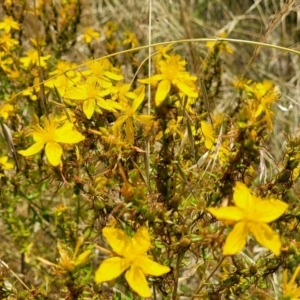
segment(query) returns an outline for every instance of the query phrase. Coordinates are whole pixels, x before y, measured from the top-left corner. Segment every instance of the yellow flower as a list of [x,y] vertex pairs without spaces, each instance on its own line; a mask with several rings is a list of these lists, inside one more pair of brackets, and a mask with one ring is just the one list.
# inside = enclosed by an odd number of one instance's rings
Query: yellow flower
[[70,62],[62,60],[58,60],[57,64],[56,62],[55,70],[49,73],[50,76],[59,75],[65,75],[69,78],[74,78],[76,75],[75,71],[69,69],[73,69],[77,67],[77,64],[75,63]]
[[172,49],[172,44],[168,44],[167,46],[158,46],[154,49],[158,52],[157,53],[154,57],[154,60],[157,64],[160,60],[165,59],[166,59],[170,57],[170,54],[168,54]]
[[195,82],[198,78],[195,76],[191,76],[188,72],[184,71],[185,61],[181,60],[180,56],[176,55],[171,55],[164,60],[159,61],[157,67],[160,74],[157,74],[147,79],[140,79],[139,82],[149,84],[147,83],[155,84],[159,82],[156,92],[155,96],[155,100],[156,106],[160,106],[164,101],[170,92],[172,86],[175,86],[179,91],[188,96],[196,98],[198,94],[196,90]]
[[90,42],[94,39],[98,39],[100,37],[100,33],[96,32],[96,31],[89,27],[88,27],[84,29],[84,36],[83,34],[84,39],[87,44],[92,43]]
[[120,109],[120,105],[116,102],[111,100],[106,100],[102,97],[109,95],[110,91],[109,89],[103,90],[99,87],[97,83],[90,80],[87,82],[78,84],[65,93],[65,98],[73,100],[79,100],[83,101],[83,111],[87,118],[90,119],[94,113],[95,109],[98,107],[99,112],[102,113],[101,108],[110,111],[116,112],[116,109]]
[[295,283],[295,279],[297,278],[300,271],[300,266],[298,266],[295,271],[290,281],[288,282],[287,274],[288,272],[286,269],[283,273],[283,297],[282,295],[283,300],[300,300],[300,287],[298,287]]
[[9,74],[7,74],[9,78],[16,79],[20,78],[20,71],[15,68],[11,69],[8,69],[7,72]]
[[28,88],[22,92],[22,95],[26,96],[30,96],[29,97],[32,101],[36,101],[37,99],[37,97],[35,93],[34,94],[34,89],[31,87]]
[[119,132],[115,131],[113,132],[111,127],[108,131],[108,129],[104,127],[100,127],[98,132],[98,130],[89,129],[89,133],[90,132],[96,135],[101,136],[102,140],[106,143],[109,144],[109,148],[108,152],[112,147],[116,147],[120,152],[125,145],[125,144],[121,139],[119,135]]
[[74,125],[69,122],[65,122],[62,126],[58,128],[58,125],[55,121],[46,119],[44,123],[44,129],[38,124],[35,129],[32,133],[33,138],[35,142],[32,146],[25,150],[18,151],[21,155],[26,156],[30,156],[35,154],[42,150],[45,145],[45,150],[46,156],[50,164],[57,167],[60,163],[63,150],[60,144],[62,143],[69,144],[74,144],[79,142],[85,139],[85,138],[81,133],[74,129],[73,130]]
[[212,126],[212,125],[207,122],[203,121],[201,123],[201,129],[204,136],[205,143],[205,147],[209,150],[213,150],[214,148],[214,144],[216,139],[214,133]]
[[123,42],[123,45],[125,45],[129,44],[131,48],[135,48],[135,47],[139,46],[139,41],[138,41],[136,36],[135,33],[128,31],[127,30],[124,34],[126,38]]
[[214,135],[214,131],[212,125],[209,123],[205,121],[201,121],[201,128],[204,138],[205,147],[209,150],[212,151],[216,151],[219,158],[220,162],[222,165],[226,163],[230,154],[229,148],[229,144],[227,140],[221,144],[219,145],[217,144],[218,140],[218,138]]
[[[169,121],[168,125],[165,131],[165,133],[170,133],[174,135],[176,133],[181,137],[179,138],[184,139],[184,133],[182,132],[183,118],[182,116],[178,116],[177,119],[178,120],[173,119]],[[159,138],[161,138],[163,136],[163,132],[160,132],[159,134]]]
[[70,81],[67,76],[63,75],[59,75],[61,76],[58,76],[53,79],[48,80],[45,84],[45,86],[50,88],[52,89],[56,88],[58,92],[61,97],[64,97],[66,90],[67,87]]
[[8,8],[12,6],[12,0],[5,0],[4,2],[4,6]]
[[[82,266],[88,262],[92,254],[92,250],[88,249],[78,255],[80,248],[84,241],[84,237],[80,236],[77,241],[75,250],[72,256],[70,256],[69,248],[65,245],[63,245],[58,239],[57,246],[58,252],[60,257],[57,264],[55,264],[45,259],[38,257],[41,262],[53,268],[53,273],[58,275],[62,275],[64,274],[73,272],[76,268]],[[56,213],[59,214],[63,213],[67,208],[65,207],[61,207],[57,209]]]
[[14,106],[8,103],[3,104],[0,108],[0,115],[5,121],[14,111]]
[[[32,49],[26,52],[27,57],[22,57],[21,56],[20,61],[26,69],[27,68],[31,65],[32,66],[38,66],[39,64],[39,60],[38,51],[34,49]],[[44,56],[40,56],[40,63],[41,67],[43,67],[47,66],[46,60],[48,60],[51,56],[52,55],[48,55]]]
[[2,22],[0,22],[0,29],[4,29],[5,33],[9,33],[10,32],[12,28],[18,30],[20,30],[20,24],[19,26],[18,22],[14,21],[12,17],[11,16],[8,16],[4,17],[4,18]]
[[87,65],[87,67],[91,70],[87,70],[82,73],[90,78],[91,76],[96,78],[93,78],[100,86],[101,87],[106,89],[112,87],[112,81],[119,81],[124,79],[125,78],[121,75],[116,73],[118,71],[112,67],[108,59],[100,59],[102,60],[98,60],[90,61]]
[[233,86],[240,90],[244,90],[245,89],[245,85],[251,83],[248,79],[242,78],[238,78],[236,75],[235,78],[231,83],[233,84]]
[[4,57],[8,55],[3,51],[1,51],[0,54],[0,66],[4,71],[8,71],[10,70],[8,66],[6,65],[11,65],[13,63],[13,59],[10,57],[6,57],[6,58]]
[[2,156],[0,159],[0,163],[1,169],[6,170],[11,169],[15,166],[11,163],[7,162],[8,161],[8,157],[6,156]]
[[112,128],[114,132],[118,130],[125,122],[126,124],[126,129],[125,129],[127,141],[129,142],[133,142],[134,140],[134,127],[133,125],[134,121],[140,122],[141,123],[145,125],[151,126],[153,124],[154,118],[153,116],[147,115],[138,114],[137,110],[143,101],[144,100],[145,92],[145,86],[143,85],[141,86],[135,90],[135,98],[131,106],[129,103],[128,106],[121,106],[121,110],[123,111],[123,115],[120,116],[115,122]]
[[[209,49],[215,48],[219,50],[221,52],[219,53],[226,52],[230,54],[234,53],[233,52],[233,50],[228,44],[228,42],[224,41],[211,41],[206,43],[206,47]],[[227,36],[226,32],[224,32],[218,35],[220,36],[218,37],[222,38],[226,38]]]
[[114,228],[105,227],[103,230],[103,234],[112,248],[114,253],[118,255],[104,260],[96,272],[95,277],[95,281],[99,283],[112,280],[120,275],[126,270],[125,278],[132,289],[142,297],[151,297],[151,292],[147,284],[146,275],[160,276],[170,271],[169,267],[161,265],[153,261],[145,254],[151,247],[150,235],[145,227],[140,228],[138,230],[133,238],[129,238],[122,230]]
[[269,80],[264,80],[263,82],[255,83],[249,86],[244,84],[245,89],[248,94],[249,100],[249,104],[250,108],[253,112],[252,113],[255,119],[262,118],[262,115],[265,121],[270,132],[272,132],[273,126],[272,122],[272,118],[274,114],[271,109],[271,105],[279,98],[279,94],[273,82]]
[[11,34],[9,33],[2,33],[0,36],[0,47],[4,50],[8,52],[8,51],[16,45],[19,44],[18,40],[11,38]]
[[279,218],[285,211],[288,207],[288,205],[282,201],[270,198],[263,200],[251,194],[250,190],[242,182],[237,182],[236,186],[234,190],[233,200],[236,206],[232,206],[219,208],[208,208],[207,210],[218,219],[230,223],[236,223],[233,230],[231,231],[226,240],[223,250],[223,255],[233,255],[242,250],[246,243],[248,235],[251,233],[261,245],[269,249],[278,256],[280,254],[281,244],[279,235],[267,224]]
[[129,99],[133,99],[137,96],[136,95],[134,92],[130,91],[131,87],[131,84],[126,84],[119,82],[117,82],[116,85],[112,86],[111,88],[112,100],[116,100],[122,105],[127,105],[128,103],[128,97]]

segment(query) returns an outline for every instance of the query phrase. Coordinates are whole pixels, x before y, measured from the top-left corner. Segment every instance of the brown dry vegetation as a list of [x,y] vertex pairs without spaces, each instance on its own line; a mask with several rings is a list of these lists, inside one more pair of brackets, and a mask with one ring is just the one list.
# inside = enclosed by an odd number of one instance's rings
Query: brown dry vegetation
[[[59,169],[49,169],[42,157],[28,163],[20,156],[21,172],[11,171],[1,178],[0,215],[1,230],[0,235],[0,299],[140,299],[135,295],[126,294],[126,288],[95,285],[93,278],[94,273],[104,256],[96,249],[86,268],[74,278],[51,272],[52,268],[43,259],[56,264],[60,258],[57,248],[58,239],[72,254],[79,236],[83,235],[86,239],[83,248],[96,244],[108,247],[99,232],[113,217],[127,226],[137,223],[142,223],[150,216],[127,204],[121,196],[120,190],[115,190],[104,184],[97,189],[94,185],[96,175],[108,170],[106,161],[99,161],[100,152],[93,151],[99,141],[87,131],[89,141],[82,150],[83,164],[79,167],[75,162],[75,154],[70,155],[72,164],[63,170],[66,180],[61,175]],[[37,37],[46,41],[43,51],[62,59],[80,64],[92,58],[98,58],[132,47],[123,44],[125,31],[135,33],[139,46],[164,42],[200,38],[215,38],[225,31],[228,38],[276,45],[300,51],[300,1],[251,0],[177,0],[129,1],[109,0],[72,1],[66,13],[73,18],[68,26],[64,28],[64,16],[58,14],[59,8],[64,1],[44,0],[46,10],[39,16],[32,14],[34,1],[13,1],[12,7],[9,11],[2,0],[0,11],[0,19],[9,12],[22,24],[21,34],[17,35],[21,47],[15,55],[21,57],[30,46],[30,38]],[[300,102],[300,68],[299,55],[268,47],[235,41],[229,43],[235,53],[223,55],[220,73],[216,75],[221,82],[220,89],[212,98],[207,113],[213,114],[216,109],[231,114],[239,95],[233,91],[232,82],[235,77],[250,79],[259,82],[268,78],[279,88],[281,96],[272,109],[276,114],[273,131],[266,143],[266,163],[270,179],[283,166],[286,155],[286,136],[297,131],[300,120],[299,108]],[[203,257],[199,247],[187,252],[179,273],[154,282],[161,299],[252,299],[281,299],[282,265],[292,271],[298,266],[299,254],[286,264],[287,256],[272,262],[263,270],[266,289],[253,280],[243,291],[243,284],[223,282],[225,268],[215,274],[217,259],[210,255],[210,263],[204,268]],[[202,220],[197,220],[196,213],[189,205],[186,211],[177,211],[178,203],[174,204],[176,214],[171,206],[166,208],[159,200],[159,193],[156,189],[149,191],[151,213],[156,215],[167,214],[166,221],[175,221],[179,233],[185,231],[185,219],[189,217],[208,226],[210,221],[206,214]],[[121,69],[126,81],[130,82],[136,71],[138,79],[147,77],[148,67],[144,60],[149,56],[148,48],[136,52],[113,56],[110,61]],[[199,76],[203,75],[203,61],[209,61],[209,53],[204,42],[187,42],[174,43],[174,48],[188,63],[188,71]],[[17,150],[25,149],[29,144],[25,142],[27,138],[23,131],[26,126],[36,121],[33,111],[40,117],[41,108],[36,104],[29,106],[23,104],[19,109],[17,118],[10,121],[14,139],[18,141]],[[2,99],[13,97],[12,90],[25,87],[27,83],[17,84],[6,82],[1,84],[0,95]],[[91,27],[101,33],[101,37],[87,45],[84,41],[83,32],[85,27]],[[291,182],[293,188],[284,186],[288,191],[296,210],[299,200],[299,183]],[[258,181],[259,171],[254,185],[262,196],[266,196],[271,179],[264,184]],[[175,234],[166,242],[162,236],[158,242],[168,243],[177,245],[183,240]],[[106,35],[108,21],[117,28],[110,41]],[[203,207],[200,185],[196,190],[199,203],[193,204],[200,212]],[[180,276],[181,290],[177,293],[167,294]],[[205,179],[203,185],[207,194],[215,188],[212,182]],[[231,262],[238,269],[247,254],[243,254]],[[123,178],[113,168],[114,164],[109,161],[111,174],[121,182]],[[209,236],[206,246],[218,248],[222,244],[211,246],[218,238]],[[300,236],[297,230],[290,232],[289,239],[298,241]],[[75,112],[85,128],[89,126],[82,113]],[[0,137],[2,155],[7,153],[5,139]],[[203,266],[197,271],[189,267],[190,263]],[[143,164],[140,153],[132,160]],[[250,244],[247,259],[255,245]],[[142,140],[136,147],[146,148]],[[203,294],[192,294],[201,288]],[[33,79],[28,78],[29,86],[33,85]],[[97,123],[96,119],[91,121],[95,129]],[[197,243],[195,230],[191,235]],[[225,293],[223,288],[227,283],[229,287]],[[155,156],[159,152],[153,145]],[[174,255],[180,253],[179,245]],[[275,276],[267,274],[267,268]],[[199,183],[202,175],[194,181]],[[45,79],[51,76],[44,72]],[[232,276],[229,280],[234,281],[236,277]],[[294,216],[296,224],[299,216]],[[205,274],[207,281],[202,283]],[[119,295],[122,290],[124,298]]]

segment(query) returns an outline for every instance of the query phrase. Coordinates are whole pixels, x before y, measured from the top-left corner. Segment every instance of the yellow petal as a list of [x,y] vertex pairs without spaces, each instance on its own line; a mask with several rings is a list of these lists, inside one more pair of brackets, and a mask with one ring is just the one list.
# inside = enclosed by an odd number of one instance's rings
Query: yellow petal
[[139,87],[137,93],[138,91],[138,94],[136,98],[134,100],[132,105],[132,109],[135,113],[136,111],[139,107],[143,101],[145,96],[145,86],[143,85]]
[[2,164],[3,165],[7,163],[8,159],[8,157],[6,156],[4,156],[0,158],[0,164]]
[[107,71],[105,72],[104,73],[104,74],[107,78],[118,81],[121,80],[125,79],[124,78],[123,75],[117,74]]
[[248,234],[249,234],[248,229],[246,223],[242,222],[240,222],[235,225],[233,229],[229,234],[226,240],[223,250],[223,255],[233,255],[237,253],[243,249],[246,243]]
[[190,97],[196,98],[197,96],[198,98],[198,94],[194,89],[187,85],[183,82],[179,80],[178,81],[177,79],[176,84],[180,91],[181,91],[186,95]]
[[65,98],[71,99],[74,100],[84,100],[88,98],[88,95],[86,85],[81,84],[83,85],[78,85],[75,87],[69,90],[65,93]]
[[201,123],[201,129],[203,134],[205,138],[205,146],[208,150],[212,150],[213,148],[215,137],[214,139],[214,134],[213,130],[212,125],[207,122],[203,121]]
[[262,223],[256,223],[252,222],[250,226],[250,230],[253,235],[258,242],[259,243],[266,248],[270,250],[277,256],[281,255],[280,254],[281,245],[280,236],[274,231],[272,229],[269,225]]
[[83,103],[83,111],[87,118],[90,119],[92,116],[94,112],[95,108],[95,100],[93,99],[88,99],[90,100],[85,100]]
[[110,101],[110,102],[105,100],[102,98],[98,98],[97,100],[97,104],[99,107],[109,111],[117,112],[116,111],[114,107],[115,105],[111,103],[115,103],[117,102]]
[[70,122],[67,121],[64,125],[56,130],[55,135],[55,141],[59,143],[65,143],[72,144],[77,143],[85,139],[85,137],[79,132],[73,129],[74,127],[74,125]]
[[131,240],[122,230],[115,228],[109,227],[105,227],[102,231],[103,235],[113,250],[113,251],[119,255],[124,255],[124,249],[131,245]]
[[115,109],[121,110],[121,111],[123,110],[123,106],[117,102],[110,100],[105,100],[105,101],[110,108],[110,110],[114,112],[116,111]]
[[6,162],[8,161],[8,156],[4,156],[0,158],[0,164],[2,169],[5,170],[11,169],[15,166],[11,163]]
[[109,281],[117,277],[123,273],[129,266],[126,262],[125,259],[118,257],[114,257],[106,259],[102,262],[95,275],[95,280],[98,284],[105,281]]
[[279,200],[273,199],[267,199],[269,200],[265,200],[257,201],[255,209],[255,213],[254,216],[256,221],[259,222],[268,223],[273,221],[280,217],[283,213],[287,210],[288,206],[285,202]]
[[134,250],[137,255],[143,254],[151,248],[151,241],[150,236],[146,227],[140,227],[137,231],[132,239],[132,242]]
[[256,202],[254,197],[252,195],[249,188],[244,184],[240,182],[237,182],[235,187],[234,190],[233,200],[236,206],[246,211],[249,211],[254,208],[255,202]]
[[50,164],[54,166],[58,166],[59,165],[61,161],[61,157],[63,152],[62,148],[58,143],[54,142],[48,142],[46,145],[45,150],[46,156]]
[[171,87],[170,81],[168,80],[162,80],[159,84],[157,88],[157,90],[155,96],[155,100],[156,106],[160,106],[163,102],[167,96],[170,91]]
[[134,119],[140,122],[145,125],[150,126],[153,124],[154,120],[154,116],[146,115],[136,115],[138,116],[134,116]]
[[74,266],[81,266],[85,264],[89,260],[92,253],[92,250],[87,250],[85,251],[79,255],[74,263]]
[[244,217],[244,212],[240,208],[232,206],[227,207],[215,208],[211,207],[207,208],[207,212],[208,211],[219,220],[223,220],[237,222],[243,219]]
[[150,259],[145,255],[140,255],[132,262],[133,264],[140,268],[143,273],[146,274],[154,276],[160,276],[170,271],[170,268],[166,266],[164,266],[158,263],[153,261]]
[[138,82],[148,84],[158,83],[156,82],[163,80],[164,76],[163,74],[158,74],[156,75],[155,75],[149,78],[143,79],[139,79]]
[[148,286],[148,284],[145,276],[143,272],[137,267],[133,265],[131,265],[130,269],[126,272],[125,277],[131,288],[142,297],[149,297],[151,296],[151,292]]
[[42,150],[44,146],[44,143],[42,142],[38,142],[40,143],[36,143],[32,145],[32,146],[25,150],[22,150],[18,151],[18,153],[24,156],[30,156],[35,154]]
[[132,121],[132,118],[128,118],[126,122],[126,129],[125,129],[127,141],[132,143],[133,141],[134,143],[134,129]]
[[127,120],[128,116],[127,115],[123,115],[119,117],[115,122],[112,127],[114,133],[115,132],[123,125],[123,123]]
[[259,105],[255,113],[255,118],[256,118],[261,115],[264,110],[265,110],[265,106],[263,104],[259,104]]
[[8,170],[14,168],[14,165],[12,163],[8,163],[8,162],[2,165],[2,167],[3,170]]

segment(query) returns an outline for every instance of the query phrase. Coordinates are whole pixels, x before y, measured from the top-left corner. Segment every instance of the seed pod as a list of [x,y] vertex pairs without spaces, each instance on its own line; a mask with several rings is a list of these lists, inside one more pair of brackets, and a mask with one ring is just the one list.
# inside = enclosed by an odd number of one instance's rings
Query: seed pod
[[190,246],[191,242],[191,241],[188,237],[184,236],[180,239],[179,243],[179,247],[182,248],[188,248]]

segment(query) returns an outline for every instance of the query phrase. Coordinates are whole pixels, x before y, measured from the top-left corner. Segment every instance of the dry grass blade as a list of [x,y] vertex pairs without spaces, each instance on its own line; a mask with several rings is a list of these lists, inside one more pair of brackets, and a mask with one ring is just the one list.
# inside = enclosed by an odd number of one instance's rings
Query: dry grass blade
[[12,133],[9,127],[3,123],[1,121],[1,126],[4,137],[7,145],[10,152],[13,156],[16,165],[17,173],[20,169],[18,161],[17,154],[17,153],[14,146],[12,135]]

